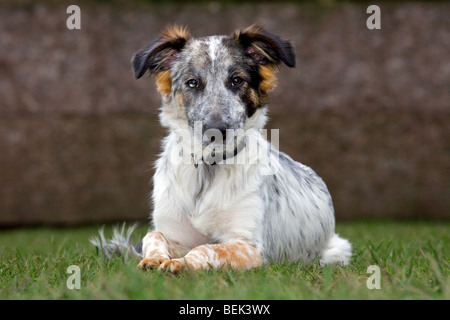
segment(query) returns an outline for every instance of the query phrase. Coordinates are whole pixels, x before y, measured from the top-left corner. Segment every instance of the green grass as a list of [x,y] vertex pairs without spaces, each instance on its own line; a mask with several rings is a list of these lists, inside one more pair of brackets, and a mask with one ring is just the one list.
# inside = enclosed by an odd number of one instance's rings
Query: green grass
[[[450,222],[358,222],[338,223],[337,233],[351,240],[354,246],[354,255],[351,265],[347,267],[320,267],[317,262],[307,266],[299,264],[288,264],[264,266],[260,269],[245,272],[211,271],[173,276],[156,272],[144,272],[136,269],[137,261],[116,259],[107,262],[87,240],[97,234],[97,227],[53,229],[43,228],[0,231],[0,299],[450,299],[449,263],[450,231]],[[369,290],[366,285],[369,275],[366,268],[371,265],[378,265],[381,271],[381,289]],[[66,283],[69,276],[66,269],[71,265],[78,265],[81,273],[81,289],[67,289]],[[142,227],[136,235],[143,235],[145,231]],[[111,228],[107,228],[107,234],[111,232]]]

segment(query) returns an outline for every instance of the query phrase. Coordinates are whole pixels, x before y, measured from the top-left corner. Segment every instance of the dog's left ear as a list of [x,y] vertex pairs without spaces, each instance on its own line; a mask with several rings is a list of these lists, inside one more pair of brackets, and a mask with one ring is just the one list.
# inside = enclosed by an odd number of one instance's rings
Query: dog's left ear
[[171,64],[176,60],[189,38],[189,33],[185,28],[175,25],[166,28],[166,30],[162,33],[161,37],[142,49],[135,53],[132,59],[132,63],[135,74],[135,78],[138,79],[142,77],[148,69],[151,74],[157,74],[171,68]]
[[237,31],[234,36],[244,49],[245,54],[249,56],[260,65],[280,65],[278,64],[283,63],[290,67],[295,67],[295,55],[293,47],[289,41],[283,39],[276,35],[266,31],[261,25],[255,24],[243,30]]

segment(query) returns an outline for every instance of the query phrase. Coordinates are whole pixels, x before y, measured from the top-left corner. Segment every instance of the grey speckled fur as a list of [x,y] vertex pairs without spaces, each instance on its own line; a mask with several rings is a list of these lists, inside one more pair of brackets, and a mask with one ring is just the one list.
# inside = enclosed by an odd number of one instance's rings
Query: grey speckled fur
[[[137,53],[132,59],[137,79],[147,71],[156,76],[163,101],[160,114],[161,124],[168,129],[168,135],[163,141],[163,150],[156,164],[152,198],[154,206],[152,221],[154,230],[162,233],[168,241],[175,244],[181,257],[195,247],[207,244],[225,243],[238,238],[258,249],[265,263],[285,261],[303,261],[308,263],[317,258],[324,264],[337,263],[348,264],[351,257],[351,244],[334,233],[335,219],[331,197],[323,180],[310,168],[293,160],[275,148],[261,133],[266,121],[268,85],[262,83],[283,64],[291,67],[295,66],[295,54],[290,42],[266,31],[257,25],[229,36],[214,36],[196,39],[188,36],[183,32],[169,32]],[[110,243],[104,239],[93,242],[108,256],[123,248],[132,254],[139,256],[133,246],[127,246],[129,235],[121,236],[118,232]],[[209,129],[218,129],[220,142],[203,138]],[[225,129],[244,130],[246,135],[231,139]],[[205,153],[210,156],[220,154],[213,162],[206,162]],[[199,139],[196,135],[195,123],[201,123]],[[251,152],[250,146],[257,146],[262,153]],[[261,163],[261,154],[269,155],[266,163]],[[144,248],[155,245],[146,241],[144,237]],[[180,157],[194,162],[180,162]],[[219,153],[222,146],[226,152]],[[272,174],[265,174],[268,169]]]

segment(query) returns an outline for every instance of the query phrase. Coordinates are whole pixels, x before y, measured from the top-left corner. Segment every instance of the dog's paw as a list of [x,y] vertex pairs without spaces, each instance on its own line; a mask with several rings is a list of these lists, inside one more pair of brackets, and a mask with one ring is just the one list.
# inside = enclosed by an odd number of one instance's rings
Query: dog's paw
[[139,268],[145,270],[153,270],[158,268],[162,264],[166,261],[171,261],[162,257],[156,256],[149,258],[145,258],[140,261],[138,265]]
[[186,264],[184,260],[185,259],[173,259],[171,260],[167,260],[161,263],[158,269],[160,271],[165,272],[169,272],[175,275],[182,273],[186,268]]

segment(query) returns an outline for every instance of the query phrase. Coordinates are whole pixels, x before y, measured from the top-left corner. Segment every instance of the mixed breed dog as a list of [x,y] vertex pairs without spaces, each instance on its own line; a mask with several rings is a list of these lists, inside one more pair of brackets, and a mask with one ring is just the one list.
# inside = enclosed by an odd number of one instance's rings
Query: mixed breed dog
[[192,38],[186,29],[176,26],[168,27],[159,38],[136,53],[132,60],[136,79],[141,78],[147,71],[156,78],[157,89],[163,97],[159,121],[169,131],[163,142],[163,150],[157,162],[154,177],[152,229],[137,246],[130,243],[131,230],[116,233],[108,241],[100,231],[100,238],[90,240],[107,256],[127,254],[141,258],[138,266],[144,269],[157,269],[177,274],[185,270],[194,270],[230,268],[236,270],[259,268],[262,264],[286,262],[311,262],[318,258],[321,265],[332,264],[347,265],[351,258],[351,244],[335,233],[335,215],[331,197],[323,180],[310,168],[294,160],[274,147],[261,132],[266,122],[268,95],[276,86],[276,73],[282,64],[295,67],[295,54],[292,44],[256,24],[229,35]]

